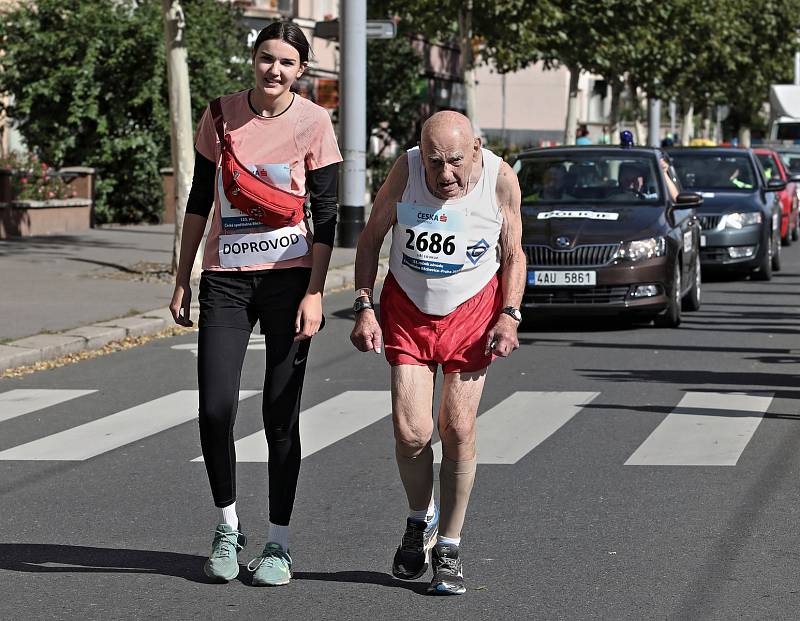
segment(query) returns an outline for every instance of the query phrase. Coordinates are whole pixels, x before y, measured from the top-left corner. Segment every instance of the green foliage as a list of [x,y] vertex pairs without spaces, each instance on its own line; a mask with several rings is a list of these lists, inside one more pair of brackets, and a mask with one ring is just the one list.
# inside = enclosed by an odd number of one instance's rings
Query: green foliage
[[[5,54],[0,57],[0,91],[13,94],[15,103],[7,109],[28,144],[54,166],[85,164],[97,168],[96,215],[99,222],[157,221],[163,202],[159,168],[171,164],[163,21],[158,0],[123,1],[117,0],[38,0],[34,3],[23,3],[0,19],[0,42]],[[196,121],[209,98],[244,87],[242,64],[231,61],[232,56],[244,57],[244,34],[238,42],[235,15],[227,5],[213,0],[188,0],[185,5],[194,117]]]
[[384,148],[393,142],[405,149],[415,143],[417,136],[417,125],[420,119],[420,99],[419,88],[423,64],[420,55],[413,49],[409,40],[405,37],[399,37],[394,39],[367,41],[367,126],[370,132],[384,139]]

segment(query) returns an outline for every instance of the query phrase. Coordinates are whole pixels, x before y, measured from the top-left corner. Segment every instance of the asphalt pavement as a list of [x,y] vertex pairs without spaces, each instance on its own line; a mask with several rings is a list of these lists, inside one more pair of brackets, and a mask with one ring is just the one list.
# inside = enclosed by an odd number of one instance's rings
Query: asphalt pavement
[[6,528],[0,547],[0,618],[17,619],[527,619],[680,620],[795,619],[800,601],[799,571],[800,357],[796,308],[800,294],[800,246],[783,249],[784,269],[769,283],[725,278],[705,279],[703,307],[673,330],[599,319],[541,320],[521,336],[521,349],[492,366],[478,418],[479,467],[462,543],[468,591],[462,598],[425,597],[427,579],[403,583],[391,577],[388,566],[403,529],[405,502],[394,462],[388,399],[388,367],[383,357],[355,352],[347,339],[352,323],[349,293],[326,295],[327,324],[312,345],[301,416],[304,457],[290,539],[295,575],[291,585],[274,589],[252,588],[245,565],[263,547],[267,512],[265,455],[258,394],[263,380],[263,342],[255,335],[246,359],[236,431],[240,514],[251,542],[240,555],[241,577],[227,585],[210,584],[201,571],[218,516],[210,497],[196,427],[196,331],[136,348],[25,376],[0,380],[0,517]]

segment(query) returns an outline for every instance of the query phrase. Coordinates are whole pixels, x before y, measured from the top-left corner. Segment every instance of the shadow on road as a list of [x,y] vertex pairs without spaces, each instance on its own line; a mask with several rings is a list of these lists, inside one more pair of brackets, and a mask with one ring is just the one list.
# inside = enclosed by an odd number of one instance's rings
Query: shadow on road
[[203,574],[204,557],[180,553],[47,544],[16,543],[14,544],[0,544],[0,569],[32,573],[139,573],[172,576],[199,583],[210,584],[216,582]]
[[428,586],[428,582],[408,582],[399,580],[394,578],[388,574],[370,571],[341,571],[337,572],[293,572],[293,578],[299,580],[311,580],[337,582],[343,582],[361,584],[370,584],[398,588],[402,588],[420,594],[425,594]]

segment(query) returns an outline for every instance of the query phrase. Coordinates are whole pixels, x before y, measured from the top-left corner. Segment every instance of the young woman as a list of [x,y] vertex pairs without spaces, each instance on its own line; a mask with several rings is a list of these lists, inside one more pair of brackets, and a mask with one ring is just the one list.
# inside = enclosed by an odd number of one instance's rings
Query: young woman
[[[293,505],[301,457],[298,422],[301,392],[311,337],[323,326],[322,295],[335,233],[338,163],[342,160],[329,116],[324,109],[294,94],[290,89],[308,66],[309,44],[301,29],[290,22],[275,22],[260,32],[253,47],[254,88],[214,100],[204,114],[197,130],[194,176],[186,213],[176,285],[170,307],[177,324],[190,326],[190,272],[213,203],[214,209],[205,249],[199,298],[200,308],[198,365],[200,438],[214,501],[223,516],[215,531],[211,554],[204,568],[207,576],[220,580],[233,580],[239,573],[237,554],[246,543],[236,509],[235,456],[233,433],[241,370],[252,329],[258,320],[267,345],[262,411],[269,452],[269,531],[263,553],[249,564],[255,585],[277,585],[289,583],[292,561],[289,555],[288,528]],[[231,188],[220,166],[231,159],[223,156],[221,136],[241,167],[232,179],[266,184],[274,194],[303,205],[296,197],[309,193],[313,239],[301,210],[299,223],[275,227],[264,225],[257,212],[243,210],[238,188]]]

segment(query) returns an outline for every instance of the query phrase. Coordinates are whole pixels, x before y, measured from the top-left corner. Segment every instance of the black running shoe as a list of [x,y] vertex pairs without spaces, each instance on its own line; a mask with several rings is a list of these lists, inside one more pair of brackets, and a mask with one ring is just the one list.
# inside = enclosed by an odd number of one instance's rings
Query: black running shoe
[[399,579],[408,580],[413,580],[423,575],[428,570],[430,550],[436,542],[438,531],[438,508],[432,522],[428,523],[422,520],[407,519],[407,526],[401,543],[394,556],[392,567],[392,574]]
[[460,595],[466,592],[463,576],[462,565],[459,555],[459,547],[451,544],[437,543],[432,550],[431,559],[434,576],[427,590],[428,595]]

